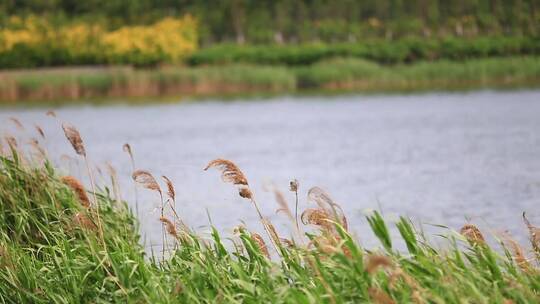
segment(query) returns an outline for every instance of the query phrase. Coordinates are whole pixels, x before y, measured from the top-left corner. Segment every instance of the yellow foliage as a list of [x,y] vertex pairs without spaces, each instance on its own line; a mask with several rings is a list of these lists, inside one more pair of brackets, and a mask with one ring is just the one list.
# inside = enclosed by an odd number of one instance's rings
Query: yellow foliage
[[90,53],[103,58],[110,62],[130,62],[129,58],[132,54],[174,63],[178,62],[197,49],[197,24],[194,18],[188,15],[181,18],[166,18],[147,26],[125,26],[113,31],[108,31],[99,25],[84,23],[76,23],[61,27],[53,27],[45,19],[32,16],[22,19],[18,17],[11,17],[6,27],[0,30],[0,52],[11,50],[17,44],[24,44],[34,48],[41,45],[52,46],[67,50],[73,56]]
[[187,16],[181,19],[166,18],[150,26],[140,26],[124,27],[112,32],[106,33],[103,39],[104,44],[110,47],[109,50],[115,55],[121,55],[133,52],[138,52],[142,54],[163,54],[168,57],[167,59],[172,62],[178,62],[197,48],[196,40],[196,22],[192,17]]

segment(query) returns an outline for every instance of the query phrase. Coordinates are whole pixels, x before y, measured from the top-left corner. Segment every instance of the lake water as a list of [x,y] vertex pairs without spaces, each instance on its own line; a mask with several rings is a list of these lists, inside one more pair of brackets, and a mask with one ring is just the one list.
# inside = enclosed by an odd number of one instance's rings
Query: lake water
[[[45,116],[46,109],[0,109],[3,131],[15,129],[7,117],[16,116],[27,126],[27,133],[35,134],[31,123],[41,124],[47,135],[47,147],[56,163],[75,175],[84,177],[84,169],[60,154],[75,155],[60,129],[60,121],[68,121],[77,126],[83,136],[90,159],[96,165],[102,167],[105,161],[110,161],[117,169],[125,199],[134,202],[134,195],[129,158],[121,149],[126,141],[132,145],[137,168],[150,170],[157,177],[165,174],[176,184],[177,205],[184,220],[203,234],[208,231],[208,213],[214,225],[227,234],[243,220],[253,230],[261,230],[255,210],[248,202],[240,198],[233,187],[222,182],[217,171],[203,172],[205,165],[214,158],[227,158],[237,163],[246,175],[264,214],[277,224],[282,234],[288,234],[285,216],[274,212],[278,208],[271,193],[264,191],[265,185],[273,184],[282,189],[292,205],[294,195],[287,190],[290,179],[297,178],[300,183],[300,209],[312,206],[306,199],[306,191],[314,185],[326,189],[346,212],[351,228],[363,243],[370,246],[375,243],[364,216],[371,209],[381,209],[390,224],[400,215],[409,216],[416,222],[443,224],[457,230],[468,221],[478,225],[487,232],[499,233],[507,230],[520,241],[526,240],[526,231],[521,219],[521,213],[526,210],[532,222],[540,223],[540,91],[503,92],[481,91],[471,93],[431,94],[396,96],[288,97],[252,101],[230,102],[211,101],[163,105],[91,107],[67,107],[55,109],[58,119]],[[142,227],[148,244],[158,243],[161,239],[157,195],[139,188]],[[429,225],[423,225],[430,234],[449,232]]]

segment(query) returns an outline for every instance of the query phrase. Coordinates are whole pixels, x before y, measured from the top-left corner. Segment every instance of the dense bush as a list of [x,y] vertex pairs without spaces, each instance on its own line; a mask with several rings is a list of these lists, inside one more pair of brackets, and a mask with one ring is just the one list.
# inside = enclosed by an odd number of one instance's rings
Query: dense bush
[[126,26],[111,30],[107,30],[106,26],[96,24],[84,23],[65,24],[59,27],[43,18],[31,16],[25,19],[13,17],[6,27],[0,30],[0,68],[27,68],[47,66],[100,64],[131,64],[140,66],[157,64],[163,62],[178,63],[197,48],[197,30],[195,20],[189,16],[180,19],[166,18],[148,26]]
[[411,38],[394,41],[379,40],[356,43],[296,45],[282,46],[241,46],[228,44],[215,46],[197,51],[188,58],[188,63],[192,65],[229,63],[234,62],[265,64],[306,65],[314,63],[323,59],[334,57],[351,57],[367,59],[386,64],[403,63],[421,60],[448,59],[457,60],[495,56],[538,54],[540,50],[540,39],[529,37],[485,37],[474,39],[466,39],[450,38],[438,40]]

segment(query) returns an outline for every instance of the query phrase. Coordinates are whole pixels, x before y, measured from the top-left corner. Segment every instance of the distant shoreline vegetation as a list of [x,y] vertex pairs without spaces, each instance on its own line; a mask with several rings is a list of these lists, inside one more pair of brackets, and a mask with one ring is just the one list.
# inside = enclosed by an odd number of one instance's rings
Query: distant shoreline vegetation
[[[206,10],[210,4],[204,1],[197,4],[185,4],[185,10],[168,8],[143,0],[129,9],[147,11],[152,18],[138,20],[130,17],[133,12],[112,9],[121,2],[111,1],[98,5],[100,0],[88,6],[74,7],[61,4],[57,7],[5,4],[5,16],[0,11],[0,103],[82,101],[108,99],[204,97],[330,91],[372,92],[475,89],[489,87],[495,88],[538,87],[540,83],[540,37],[533,25],[538,18],[535,6],[526,17],[528,2],[508,12],[512,16],[523,16],[521,24],[501,13],[488,23],[482,14],[468,14],[463,2],[463,10],[446,15],[445,4],[428,4],[441,14],[430,23],[427,15],[418,16],[402,7],[391,7],[399,23],[383,9],[373,4],[347,3],[338,1],[323,5],[314,3],[302,8],[302,0],[268,4],[276,9],[281,8],[319,12],[318,17],[306,17],[305,24],[290,23],[287,29],[272,29],[281,39],[261,39],[251,31],[257,28],[256,22],[264,13],[259,6],[242,0],[220,3],[223,7],[222,20],[213,19]],[[326,11],[327,6],[336,9],[352,6],[365,11],[350,16],[345,27],[333,27],[343,21],[343,16]],[[294,18],[284,11],[275,11],[276,16],[287,17],[285,24]],[[419,22],[419,27],[404,26],[415,20]],[[299,31],[307,26],[314,29],[310,33]],[[488,10],[484,6],[470,9],[482,12]],[[502,13],[502,7],[495,5],[491,10]],[[361,26],[362,31],[354,32],[355,26]],[[411,2],[408,6],[422,5]]]
[[165,66],[158,68],[138,69],[126,66],[82,67],[71,67],[0,71],[0,103],[6,105],[15,105],[21,102],[67,102],[109,99],[124,100],[146,98],[184,98],[236,96],[259,94],[267,95],[309,92],[385,92],[474,89],[483,88],[515,88],[519,87],[532,88],[540,87],[540,56],[520,56],[473,59],[462,61],[439,60],[431,62],[422,61],[411,64],[386,65],[364,59],[341,57],[327,59],[308,65],[296,66],[241,63],[231,63],[191,67],[187,66]]

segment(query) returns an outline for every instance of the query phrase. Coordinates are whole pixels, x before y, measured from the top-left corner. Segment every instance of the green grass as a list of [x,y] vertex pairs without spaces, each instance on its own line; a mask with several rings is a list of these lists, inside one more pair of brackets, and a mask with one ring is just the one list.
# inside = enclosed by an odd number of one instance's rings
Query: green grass
[[417,91],[489,88],[539,87],[540,83],[540,56],[522,56],[473,59],[464,61],[439,60],[435,61],[421,61],[411,64],[386,65],[353,57],[339,57],[327,59],[306,66],[261,65],[238,63],[194,67],[176,66],[164,67],[156,69],[133,69],[128,67],[92,68],[69,68],[38,70],[8,71],[0,73],[0,102],[86,100],[90,98],[99,99],[175,97],[196,97],[261,94],[278,94],[317,90],[339,92],[344,91],[367,92]]
[[423,62],[390,66],[379,65],[375,63],[355,58],[338,58],[320,62],[310,66],[295,69],[299,86],[307,88],[318,88],[332,85],[336,85],[338,89],[345,87],[351,90],[370,91],[420,90],[434,88],[446,89],[484,87],[496,87],[504,85],[528,85],[537,86],[540,80],[540,57],[511,57],[509,58],[496,58],[478,59],[461,62],[456,62],[443,60],[432,62]]
[[246,45],[222,44],[201,49],[193,54],[186,60],[189,65],[197,65],[241,63],[301,66],[313,64],[334,57],[350,57],[372,61],[382,64],[412,63],[420,61],[430,61],[443,59],[460,61],[474,59],[538,54],[540,50],[540,39],[536,37],[513,37],[498,36],[469,39],[465,38],[455,38],[435,39],[410,37],[394,41],[382,40],[366,40],[355,43],[312,44],[290,45]]
[[[272,258],[268,258],[254,240],[248,229],[240,229],[236,236],[221,235],[213,228],[210,239],[179,227],[178,237],[168,236],[168,242],[177,244],[169,259],[161,261],[147,255],[140,244],[137,224],[126,204],[113,198],[105,184],[96,194],[98,204],[89,209],[84,208],[73,191],[61,182],[59,174],[49,163],[29,165],[29,160],[13,149],[0,157],[0,303],[277,303],[538,303],[540,299],[540,273],[537,259],[518,266],[511,250],[505,246],[492,248],[482,242],[448,231],[445,249],[439,249],[426,240],[406,218],[401,218],[396,225],[401,235],[401,240],[392,239],[382,216],[376,212],[366,219],[382,245],[380,249],[364,248],[339,224],[326,225],[319,223],[313,230],[301,225],[301,230],[309,231],[291,247],[278,242],[277,251],[268,245]],[[103,238],[95,227],[86,228],[75,219],[76,213],[99,224],[98,209],[103,227]],[[393,246],[397,242],[405,242],[407,251],[399,251]]]

